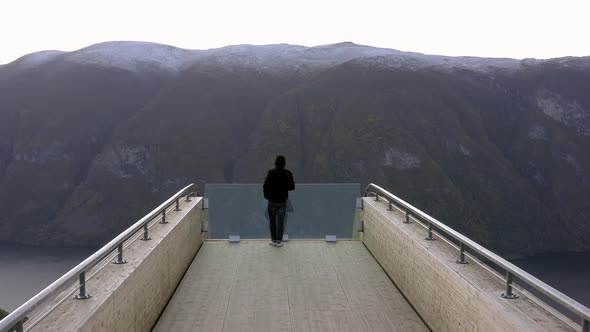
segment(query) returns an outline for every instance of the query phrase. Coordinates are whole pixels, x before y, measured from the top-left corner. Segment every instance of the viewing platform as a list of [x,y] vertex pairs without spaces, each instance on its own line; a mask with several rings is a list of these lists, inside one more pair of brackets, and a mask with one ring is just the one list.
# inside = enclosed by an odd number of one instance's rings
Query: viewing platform
[[197,195],[195,184],[187,186],[9,315],[0,322],[1,331],[275,331],[589,331],[590,310],[379,186],[369,185],[363,193],[358,184],[299,184],[290,196],[283,247],[270,246],[266,205],[259,184],[207,184],[204,195]]
[[154,331],[394,331],[429,331],[425,325],[360,241],[341,241],[334,243],[316,240],[293,240],[281,248],[272,247],[264,240],[247,240],[237,244],[230,244],[225,241],[206,241],[202,247],[156,325]]

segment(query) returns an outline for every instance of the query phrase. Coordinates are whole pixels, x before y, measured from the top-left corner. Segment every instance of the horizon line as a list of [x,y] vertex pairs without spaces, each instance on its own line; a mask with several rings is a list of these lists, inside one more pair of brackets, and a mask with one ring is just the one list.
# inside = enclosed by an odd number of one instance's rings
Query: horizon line
[[102,41],[90,44],[70,51],[66,51],[57,49],[44,49],[24,54],[11,61],[4,63],[0,63],[0,66],[8,65],[30,55],[45,52],[51,52],[72,53],[101,44],[116,43],[141,43],[165,46],[188,51],[205,51],[222,49],[227,47],[240,46],[247,46],[258,47],[282,45],[309,48],[313,48],[344,44],[351,44],[357,46],[379,49],[383,49],[412,54],[438,57],[461,58],[501,59],[505,59],[521,61],[528,60],[546,60],[568,58],[583,58],[590,57],[590,54],[578,56],[574,55],[569,55],[554,57],[543,58],[527,57],[522,58],[503,56],[489,56],[467,55],[450,55],[430,53],[425,53],[414,51],[402,50],[394,48],[359,44],[352,41],[344,41],[332,43],[314,45],[310,46],[299,44],[293,44],[285,42],[281,43],[270,43],[260,44],[246,43],[228,44],[220,47],[200,48],[186,48],[177,46],[170,44],[144,40],[111,40],[107,41]]

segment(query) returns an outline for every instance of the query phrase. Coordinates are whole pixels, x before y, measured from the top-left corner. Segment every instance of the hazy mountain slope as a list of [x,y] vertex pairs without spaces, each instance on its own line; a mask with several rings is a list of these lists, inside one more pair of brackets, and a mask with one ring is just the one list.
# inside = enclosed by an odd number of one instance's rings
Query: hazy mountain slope
[[203,51],[191,51],[155,44],[118,42],[94,45],[76,52],[29,55],[0,68],[0,238],[1,242],[79,245],[103,243],[151,209],[156,203],[190,182],[261,182],[276,153],[285,153],[298,182],[377,182],[445,222],[495,250],[516,255],[547,251],[590,249],[589,168],[590,102],[586,87],[590,86],[590,58],[518,60],[431,56],[343,43],[311,48],[283,44],[263,46],[239,45]]
[[568,233],[568,240],[557,236],[560,248],[577,242],[588,248],[589,244],[590,214],[587,203],[590,198],[590,182],[588,170],[590,169],[590,100],[587,88],[590,84],[590,72],[545,63],[533,68],[528,68],[519,73],[518,77],[509,76],[500,78],[500,83],[511,88],[507,93],[513,104],[508,108],[504,105],[497,105],[486,114],[489,125],[488,130],[489,134],[518,171],[521,177],[527,181],[535,196],[550,212],[548,216],[556,218],[549,220],[547,216],[536,221],[535,228],[546,229],[549,233],[561,231]]
[[[234,176],[234,163],[247,148],[247,138],[255,129],[256,121],[269,98],[286,83],[250,69],[234,67],[230,70],[222,66],[207,62],[195,64],[180,77],[164,87],[145,109],[128,119],[123,119],[111,135],[108,143],[94,159],[84,180],[70,196],[44,242],[56,240],[76,244],[86,241],[105,241],[140,217],[147,209],[191,182],[231,182],[239,180]],[[66,234],[61,238],[55,234]]]
[[161,83],[165,78],[159,75],[146,79],[117,69],[65,64],[41,66],[5,81],[0,76],[0,127],[0,239],[18,242],[36,242],[36,238],[44,232],[44,228],[54,222],[64,203],[80,183],[86,178],[89,166],[108,141],[112,131],[124,119],[139,111],[158,90]]
[[[487,79],[472,73],[456,73],[451,76],[444,72],[395,69],[386,71],[351,63],[335,68],[318,80],[282,96],[267,109],[258,129],[260,143],[239,164],[251,170],[249,174],[261,174],[266,165],[259,162],[267,156],[284,151],[293,161],[290,167],[306,181],[354,181],[380,183],[449,224],[498,250],[523,252],[564,248],[563,238],[574,236],[561,227],[559,219],[545,206],[540,203],[530,182],[522,176],[487,132],[492,125],[486,115],[489,100],[503,104],[510,102],[500,89],[489,89]],[[535,226],[540,223],[545,224],[542,230]]]

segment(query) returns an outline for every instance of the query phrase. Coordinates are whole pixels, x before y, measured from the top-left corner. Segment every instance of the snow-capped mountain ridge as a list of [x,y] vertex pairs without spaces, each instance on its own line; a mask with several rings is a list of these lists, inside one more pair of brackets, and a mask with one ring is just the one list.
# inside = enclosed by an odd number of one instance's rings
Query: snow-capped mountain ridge
[[33,53],[24,56],[14,61],[13,64],[17,64],[24,67],[32,67],[48,62],[52,60],[56,57],[65,53],[67,53],[63,51],[53,50],[47,50]]
[[553,62],[561,63],[569,61],[575,62],[577,67],[590,67],[590,58],[563,58],[544,60],[527,59],[523,60],[504,58],[458,57],[424,54],[362,45],[346,42],[309,47],[287,44],[255,45],[231,45],[220,48],[204,50],[190,50],[167,45],[148,42],[124,41],[116,41],[96,44],[72,52],[54,51],[42,51],[26,55],[7,65],[16,66],[26,69],[46,64],[51,61],[59,59],[69,62],[116,68],[136,72],[149,65],[171,73],[178,73],[205,59],[223,66],[237,66],[252,67],[258,70],[269,70],[278,71],[321,68],[341,64],[352,60],[371,66],[398,67],[411,64],[412,68],[425,67],[460,68],[477,71],[486,71],[492,68],[516,69],[526,63]]
[[129,42],[122,41],[118,42],[109,42],[97,44],[69,53],[64,57],[67,61],[111,67],[115,67],[132,71],[137,71],[141,69],[141,65],[155,65],[166,71],[179,71],[199,51],[194,51],[161,44],[145,42]]

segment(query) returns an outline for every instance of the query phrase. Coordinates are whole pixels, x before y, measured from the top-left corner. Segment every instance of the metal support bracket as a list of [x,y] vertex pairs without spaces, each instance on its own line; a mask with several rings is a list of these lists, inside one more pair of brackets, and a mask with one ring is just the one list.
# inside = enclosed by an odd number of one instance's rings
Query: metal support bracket
[[151,239],[148,234],[148,224],[146,223],[143,228],[143,237],[139,239],[143,241],[147,241],[151,240]]
[[230,235],[228,239],[228,242],[231,243],[239,243],[240,241],[240,236],[238,235]]
[[364,221],[362,220],[360,220],[358,226],[358,232],[364,232]]
[[512,281],[513,277],[511,272],[510,271],[506,271],[506,290],[501,296],[506,299],[514,299],[518,298],[518,295],[512,292]]
[[409,208],[408,210],[406,207],[405,212],[405,220],[402,222],[407,224],[411,223],[410,216]]
[[465,258],[465,248],[464,243],[461,242],[460,245],[460,254],[459,258],[456,262],[456,263],[461,264],[468,264],[468,262]]
[[80,282],[79,289],[79,293],[73,297],[75,298],[73,299],[79,300],[83,300],[91,298],[92,296],[86,292],[86,288],[85,285],[86,281],[85,272],[81,272],[79,276],[79,284]]
[[126,264],[127,262],[127,261],[123,259],[123,247],[121,242],[118,247],[118,253],[117,258],[114,262],[113,260],[113,264]]
[[203,198],[203,206],[202,204],[203,210],[205,209],[209,209],[209,199],[207,198]]
[[428,235],[425,239],[425,240],[432,241],[436,240],[433,236],[432,228],[432,224],[429,223],[428,228]]
[[337,239],[336,235],[326,235],[325,237],[325,241],[330,243],[334,243],[338,240]]
[[85,296],[81,296],[80,294],[76,294],[74,297],[74,299],[79,300],[84,300],[88,299],[92,297],[93,296],[89,294],[85,294]]
[[162,218],[160,222],[160,224],[167,224],[168,222],[166,220],[166,210],[165,208],[162,212]]
[[289,240],[289,236],[285,234],[283,234],[282,241],[283,242],[288,242]]

